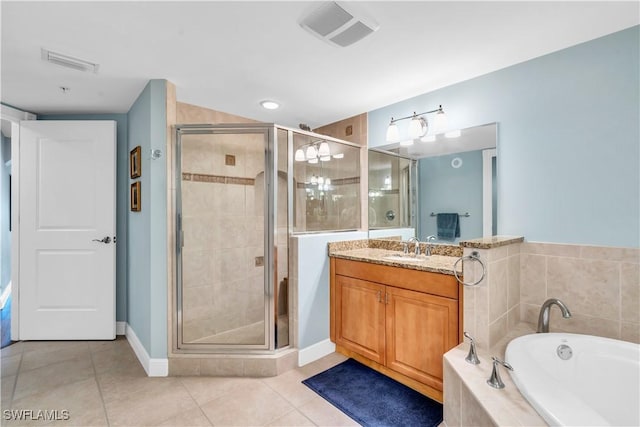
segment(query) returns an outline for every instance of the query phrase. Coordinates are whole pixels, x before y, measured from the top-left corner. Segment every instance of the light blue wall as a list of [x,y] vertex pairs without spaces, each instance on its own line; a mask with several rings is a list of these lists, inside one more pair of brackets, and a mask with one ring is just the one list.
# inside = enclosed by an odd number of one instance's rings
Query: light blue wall
[[116,246],[116,321],[127,321],[127,215],[129,203],[129,192],[128,169],[127,114],[59,114],[57,115],[39,115],[37,120],[112,120],[116,121],[117,134],[116,187],[116,235],[118,239]]
[[[141,177],[134,180],[128,179],[129,184],[139,180],[141,184],[141,212],[128,212],[128,267],[127,271],[128,285],[128,307],[127,316],[128,322],[151,358],[167,358],[167,338],[166,215],[166,160],[165,156],[166,132],[166,80],[151,80],[144,89],[132,106],[128,114],[128,122],[129,126],[127,155],[136,146],[141,146]],[[162,158],[155,160],[150,157],[151,149],[162,149]]]
[[640,115],[640,27],[636,26],[610,35],[369,112],[368,119],[369,147],[376,147],[385,144],[386,128],[391,117],[402,117],[414,111],[427,111],[442,104],[449,118],[451,128],[464,128],[498,121],[498,234],[523,235],[528,241],[536,241],[630,247],[638,247],[640,242],[640,143],[639,119]]
[[[482,194],[483,178],[482,171],[483,165],[482,150],[473,151],[420,159],[418,163],[419,189],[419,239],[425,241],[427,236],[432,235],[437,236],[437,228],[436,217],[431,217],[429,213],[470,213],[470,217],[460,217],[460,237],[454,241],[477,238],[481,237],[483,233],[482,226]],[[451,161],[457,157],[462,160],[462,166],[454,169],[451,165]],[[442,241],[447,244],[451,241]]]
[[298,348],[303,349],[329,339],[329,259],[327,255],[327,244],[331,242],[360,239],[367,239],[367,231],[350,232],[311,234],[294,236],[292,244],[297,246],[298,259],[297,264],[298,290]]
[[0,201],[1,199],[0,223],[0,295],[2,293],[11,280],[11,237],[9,219],[10,215],[9,210],[9,189],[10,167],[5,165],[11,158],[11,139],[0,134]]

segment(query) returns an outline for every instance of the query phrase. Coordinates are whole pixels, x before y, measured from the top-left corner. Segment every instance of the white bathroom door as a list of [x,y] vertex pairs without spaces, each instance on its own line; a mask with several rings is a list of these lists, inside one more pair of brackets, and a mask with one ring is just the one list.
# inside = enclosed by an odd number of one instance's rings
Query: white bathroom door
[[19,320],[20,340],[56,340],[115,339],[115,215],[116,123],[111,121],[22,121],[20,133],[19,210]]

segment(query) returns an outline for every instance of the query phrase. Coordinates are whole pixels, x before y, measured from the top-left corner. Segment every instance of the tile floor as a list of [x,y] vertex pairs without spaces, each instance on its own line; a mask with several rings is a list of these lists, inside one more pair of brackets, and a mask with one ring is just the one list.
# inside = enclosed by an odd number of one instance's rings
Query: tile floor
[[[1,350],[1,425],[146,426],[315,426],[350,426],[359,425],[302,384],[302,380],[345,360],[342,355],[332,354],[313,363],[272,378],[206,377],[180,377],[148,378],[124,336],[114,341],[74,342],[19,342]],[[35,418],[38,410],[57,410],[61,419],[67,410],[70,419],[55,421],[24,421],[8,420],[8,410],[32,410]]]

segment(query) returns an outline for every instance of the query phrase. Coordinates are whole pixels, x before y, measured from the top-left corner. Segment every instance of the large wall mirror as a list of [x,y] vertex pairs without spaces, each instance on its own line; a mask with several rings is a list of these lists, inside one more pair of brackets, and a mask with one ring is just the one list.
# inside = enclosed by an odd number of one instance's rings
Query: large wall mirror
[[[460,130],[455,133],[436,135],[434,140],[416,141],[410,145],[393,144],[369,150],[369,237],[400,236],[406,238],[414,235],[422,242],[432,235],[437,237],[436,243],[458,244],[458,241],[497,235],[497,216],[496,167],[497,123],[493,123]],[[454,229],[448,230],[451,214],[457,214],[457,234]]]

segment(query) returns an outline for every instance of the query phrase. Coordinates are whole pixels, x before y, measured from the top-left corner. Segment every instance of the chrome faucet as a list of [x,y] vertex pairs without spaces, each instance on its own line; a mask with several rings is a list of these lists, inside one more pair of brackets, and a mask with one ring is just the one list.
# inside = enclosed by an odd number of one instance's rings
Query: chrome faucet
[[464,336],[468,338],[470,341],[470,347],[469,352],[465,359],[467,362],[475,365],[480,364],[480,360],[478,358],[476,348],[475,341],[465,330],[464,335]]
[[550,310],[552,305],[557,305],[560,309],[562,313],[563,318],[567,319],[571,317],[571,313],[565,304],[561,300],[554,298],[550,298],[544,302],[540,310],[537,329],[537,333],[549,333],[549,328]]
[[416,256],[421,254],[420,253],[419,241],[416,237],[412,237],[408,239],[404,247],[404,253],[405,255],[408,254],[408,244],[412,243],[413,241],[415,244],[415,248],[414,252]]
[[427,256],[431,256],[432,252],[432,245],[436,238],[434,235],[429,235],[426,240],[427,244],[426,243],[425,255]]
[[499,372],[498,365],[502,365],[507,369],[513,371],[513,367],[506,362],[499,359],[495,357],[492,357],[493,363],[493,367],[492,372],[490,378],[486,381],[488,385],[494,388],[498,389],[502,389],[506,386],[501,379]]

